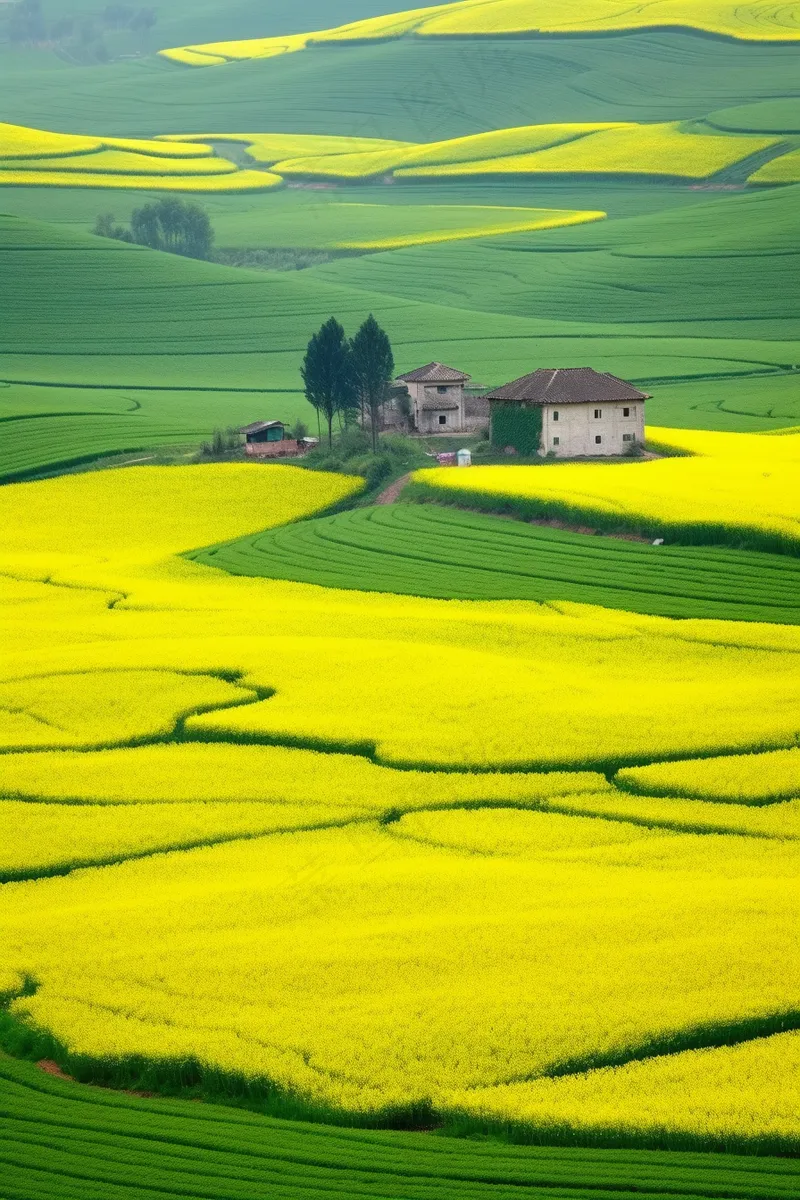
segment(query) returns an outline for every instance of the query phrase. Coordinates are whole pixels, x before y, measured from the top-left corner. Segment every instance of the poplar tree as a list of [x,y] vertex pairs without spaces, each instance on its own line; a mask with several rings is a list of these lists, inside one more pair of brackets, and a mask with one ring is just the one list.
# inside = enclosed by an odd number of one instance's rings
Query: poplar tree
[[390,385],[394,376],[395,365],[390,340],[371,313],[351,341],[351,349],[353,364],[353,374],[363,412],[365,408],[369,412],[371,427],[373,452],[377,450],[378,438],[382,408],[387,399]]
[[306,398],[327,423],[329,447],[332,447],[332,428],[335,415],[355,406],[356,398],[352,353],[343,328],[335,318],[331,317],[309,341],[301,371]]

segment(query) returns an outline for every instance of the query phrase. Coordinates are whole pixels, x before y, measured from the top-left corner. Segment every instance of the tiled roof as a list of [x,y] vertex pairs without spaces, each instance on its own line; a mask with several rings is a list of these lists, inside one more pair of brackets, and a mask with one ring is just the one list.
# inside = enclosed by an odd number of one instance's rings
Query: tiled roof
[[487,400],[526,402],[536,404],[573,404],[599,402],[646,400],[650,397],[630,384],[607,373],[600,373],[588,367],[580,368],[540,369],[489,393]]
[[469,375],[438,362],[432,362],[422,367],[398,376],[399,380],[406,382],[454,383],[467,381],[471,378]]

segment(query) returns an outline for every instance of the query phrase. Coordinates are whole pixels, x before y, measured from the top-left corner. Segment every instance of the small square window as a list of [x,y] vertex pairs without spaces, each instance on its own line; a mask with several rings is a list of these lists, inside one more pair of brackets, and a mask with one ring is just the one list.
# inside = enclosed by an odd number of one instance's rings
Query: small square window
[[623,410],[623,416],[627,418],[628,417],[630,417],[631,413],[631,409],[628,407],[624,407]]
[[622,438],[622,442],[632,442],[634,439],[634,435],[631,433],[623,433]]
[[598,436],[595,436],[595,443],[597,444],[601,444],[602,442],[602,438],[600,435],[596,435]]
[[599,420],[602,416],[602,410],[600,409],[595,409],[594,412],[594,418]]
[[554,436],[553,439],[553,445],[559,445],[560,443],[560,439],[558,436]]
[[446,425],[447,421],[447,416],[443,414],[439,416],[438,421],[439,425]]
[[553,421],[558,421],[559,419],[559,413],[556,409],[552,414]]
[[446,394],[448,390],[449,389],[445,386],[437,386],[437,393],[440,394]]

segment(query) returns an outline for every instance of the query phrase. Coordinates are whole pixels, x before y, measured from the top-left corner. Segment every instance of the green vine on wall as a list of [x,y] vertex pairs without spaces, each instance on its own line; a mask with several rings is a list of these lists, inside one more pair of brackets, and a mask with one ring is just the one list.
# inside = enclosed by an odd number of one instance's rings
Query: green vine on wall
[[542,410],[540,406],[527,407],[512,403],[507,404],[493,403],[491,407],[491,439],[493,446],[502,450],[511,445],[521,456],[535,456],[540,451],[542,428]]

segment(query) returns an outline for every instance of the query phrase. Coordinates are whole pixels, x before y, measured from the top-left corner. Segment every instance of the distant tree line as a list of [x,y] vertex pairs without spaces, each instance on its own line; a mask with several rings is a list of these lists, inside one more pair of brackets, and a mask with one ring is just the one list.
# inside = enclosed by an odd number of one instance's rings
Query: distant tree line
[[30,45],[54,44],[70,49],[77,57],[106,61],[110,57],[102,37],[107,32],[125,30],[145,38],[156,23],[157,17],[155,8],[112,2],[94,14],[80,11],[73,16],[65,15],[48,21],[41,0],[19,0],[8,8],[4,25],[6,39],[13,44]]
[[382,410],[387,400],[394,373],[394,358],[389,338],[371,313],[352,339],[348,340],[340,323],[332,316],[312,337],[308,345],[301,371],[307,399],[327,425],[328,443],[332,445],[333,423],[337,414],[345,425],[360,419],[362,425],[370,424],[373,450],[377,449]]
[[210,258],[214,240],[214,231],[207,213],[198,205],[170,197],[132,210],[130,228],[117,224],[113,214],[100,214],[93,229],[96,235],[141,245],[187,257],[206,259]]

